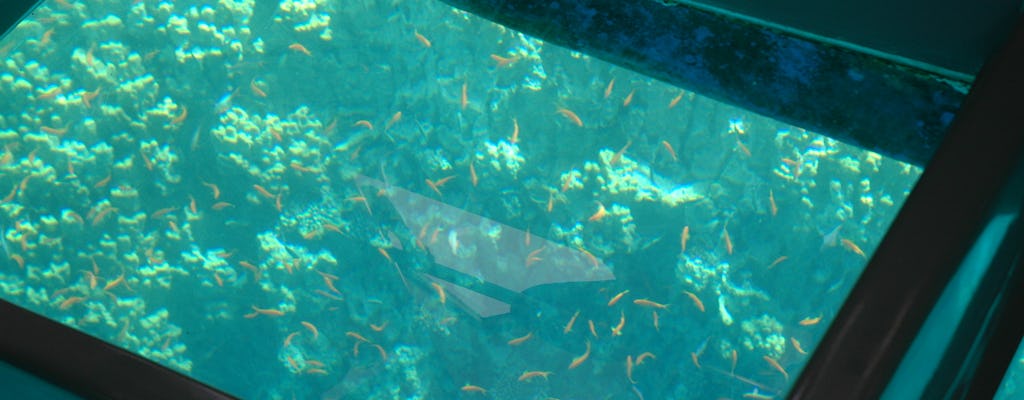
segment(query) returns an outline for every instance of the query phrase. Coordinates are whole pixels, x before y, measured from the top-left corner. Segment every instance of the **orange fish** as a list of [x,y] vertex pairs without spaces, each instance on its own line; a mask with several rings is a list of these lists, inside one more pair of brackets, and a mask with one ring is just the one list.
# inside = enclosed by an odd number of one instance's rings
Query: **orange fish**
[[473,161],[470,161],[469,168],[471,180],[471,183],[475,188],[478,184],[478,177],[476,172],[475,169]]
[[439,301],[443,306],[446,302],[446,294],[444,288],[439,284],[435,282],[431,282],[431,285],[437,293]]
[[570,333],[576,320],[580,313],[580,310],[577,310],[566,325],[563,330],[563,333],[566,334]]
[[802,349],[802,345],[801,344],[795,337],[791,337],[791,342],[794,347],[797,351],[798,353],[803,354],[807,354],[807,352]]
[[371,343],[370,341],[358,333],[356,332],[350,331],[346,331],[345,335],[354,339],[361,342]]
[[604,92],[604,99],[606,99],[609,97],[613,90],[615,81],[615,78],[612,78],[606,88]]
[[637,299],[633,301],[634,304],[646,307],[649,307],[661,309],[667,309],[668,305],[655,302],[651,301],[647,299]]
[[464,392],[473,392],[477,393],[486,394],[487,391],[483,388],[479,386],[473,385],[466,383],[460,390]]
[[866,260],[866,255],[856,244],[851,241],[847,239],[843,238],[840,242],[844,248],[860,256]]
[[627,355],[626,364],[626,371],[627,377],[629,381],[630,382],[635,384],[637,382],[633,379],[632,375],[634,366],[633,358],[632,360],[632,355]]
[[432,45],[431,41],[417,31],[414,31],[414,35],[417,40],[426,48],[428,48],[432,47]]
[[318,337],[319,333],[318,334],[318,329],[311,323],[304,321],[299,322],[313,334],[313,338],[315,341]]
[[614,305],[625,295],[629,293],[629,290],[625,290],[621,292],[620,292],[611,298],[607,304],[610,307]]
[[595,326],[592,320],[588,320],[589,331],[591,332],[592,336],[596,337],[597,339],[598,335],[596,331]]
[[583,121],[572,111],[568,109],[564,108],[558,108],[557,111],[571,122],[579,127],[583,127],[584,125]]
[[684,226],[684,227],[681,233],[681,252],[685,252],[687,247],[687,243],[690,237],[689,228],[689,226]]
[[374,130],[372,123],[366,120],[357,120],[353,125],[353,127],[358,126],[362,126],[370,130]]
[[822,317],[822,315],[820,315],[816,317],[806,317],[799,321],[799,325],[804,326],[811,326],[817,324],[821,321]]
[[694,304],[700,312],[705,312],[705,308],[701,300],[693,293],[689,291],[684,291],[683,293],[687,295],[693,302]]
[[598,202],[599,208],[595,213],[588,218],[588,221],[592,222],[600,220],[608,215],[607,211],[603,205],[602,203]]
[[508,66],[517,61],[518,61],[519,57],[517,56],[507,57],[503,57],[492,53],[489,57],[497,63],[496,67],[503,67]]
[[733,254],[733,244],[727,229],[727,224],[723,228],[723,233],[722,235],[726,248],[728,254],[731,255]]
[[621,332],[624,326],[625,322],[624,311],[620,310],[620,320],[617,326],[612,328],[611,327],[612,335],[613,336],[621,336]]
[[233,207],[235,206],[231,203],[227,202],[217,202],[212,205],[211,208],[212,209],[216,211],[219,211],[229,207]]
[[632,142],[630,138],[625,145],[617,152],[612,157],[609,162],[609,165],[614,165],[618,163],[625,152],[631,145]]
[[649,352],[644,352],[636,357],[635,361],[635,365],[638,366],[643,364],[644,360],[648,358],[655,359],[657,358],[651,353]]
[[574,358],[568,368],[569,369],[573,369],[577,367],[581,364],[588,359],[591,351],[591,345],[588,339],[586,342],[586,350],[583,354],[579,356]]
[[778,362],[778,361],[766,355],[762,357],[771,367],[775,369],[782,374],[785,380],[788,381],[789,377],[788,373]]
[[743,142],[738,139],[737,140],[737,148],[748,158],[752,156],[752,155],[751,151],[747,148]]
[[386,123],[385,127],[385,131],[389,130],[391,127],[402,119],[402,113],[403,112],[399,111],[394,114],[393,115],[391,119]]
[[623,107],[628,107],[631,103],[633,99],[635,93],[635,89],[633,89],[627,96],[624,100],[622,104]]
[[467,89],[468,83],[464,82],[461,88],[461,96],[460,101],[461,109],[464,110],[466,109],[468,102]]
[[252,304],[251,307],[255,313],[275,317],[282,316],[286,314],[284,312],[277,309],[263,309],[259,308]]
[[680,91],[680,93],[669,102],[668,108],[671,109],[675,107],[679,102],[682,98],[685,92],[684,91]]
[[526,381],[538,377],[542,377],[548,380],[548,376],[553,373],[549,371],[524,371],[518,379],[518,381]]
[[268,199],[273,199],[275,196],[262,186],[258,184],[255,184],[251,186],[262,196]]
[[517,346],[529,340],[533,337],[533,332],[528,333],[528,334],[521,337],[515,338],[508,341],[507,344],[511,346]]
[[668,151],[673,160],[674,161],[678,161],[677,155],[672,145],[667,141],[663,140],[661,143],[664,148]]
[[519,126],[517,122],[516,118],[513,118],[513,133],[510,139],[510,144],[514,144],[518,143],[519,139]]
[[255,77],[254,76],[250,82],[250,89],[254,95],[258,97],[265,98],[267,97],[267,94],[261,89],[256,85]]
[[768,269],[770,269],[774,267],[780,263],[788,259],[788,257],[786,256],[781,256],[774,260],[768,267]]
[[769,193],[769,199],[771,215],[774,217],[777,215],[778,209],[774,196],[773,192],[770,188]]
[[302,44],[298,43],[293,43],[288,46],[288,48],[294,51],[299,52],[307,56],[312,56],[311,52],[304,46]]

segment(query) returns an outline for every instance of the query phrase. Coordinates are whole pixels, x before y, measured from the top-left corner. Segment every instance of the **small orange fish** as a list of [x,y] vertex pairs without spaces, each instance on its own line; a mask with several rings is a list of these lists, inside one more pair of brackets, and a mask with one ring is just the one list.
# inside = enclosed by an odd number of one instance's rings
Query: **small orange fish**
[[25,268],[25,262],[22,256],[17,254],[12,254],[11,256],[10,254],[10,259],[14,261],[18,264],[19,268],[20,269],[24,270]]
[[385,127],[385,131],[388,131],[391,127],[402,119],[402,115],[403,115],[401,111],[397,111],[386,124]]
[[229,207],[233,207],[235,206],[231,203],[221,201],[223,202],[218,202],[213,204],[210,208],[216,211],[219,211]]
[[86,300],[86,298],[78,296],[74,296],[67,299],[60,303],[59,308],[62,310],[66,310],[74,305],[82,302]]
[[181,125],[186,119],[188,115],[188,110],[186,106],[182,105],[182,112],[176,117],[171,121],[171,125]]
[[608,301],[607,306],[611,307],[612,306],[613,306],[619,301],[623,298],[623,296],[629,293],[629,290],[625,290],[621,292],[620,292],[614,296]]
[[373,130],[374,128],[371,122],[370,122],[366,120],[357,120],[353,125],[353,127],[358,126],[362,126],[370,130]]
[[500,56],[492,53],[489,57],[497,63],[497,67],[499,68],[508,66],[516,62],[519,58],[518,56],[506,57]]
[[622,330],[626,321],[624,315],[624,311],[620,310],[620,320],[617,326],[612,328],[611,327],[612,335],[613,336],[621,336],[622,334]]
[[622,104],[623,107],[628,107],[631,103],[633,99],[635,93],[635,89],[633,89],[627,96],[624,100]]
[[428,48],[432,47],[432,45],[431,41],[417,31],[414,31],[414,35],[417,40],[426,48]]
[[743,142],[738,139],[737,140],[737,147],[740,151],[742,153],[748,158],[752,156],[751,152]]
[[437,293],[440,304],[444,305],[446,302],[446,294],[443,286],[435,282],[431,282],[431,285]]
[[656,332],[660,332],[659,321],[659,315],[656,311],[652,311],[652,319],[653,327],[655,328]]
[[263,309],[259,308],[254,305],[250,305],[253,311],[259,314],[275,317],[282,316],[286,314],[284,312],[277,309]]
[[678,161],[677,155],[672,145],[667,141],[663,140],[661,143],[662,145],[670,155],[673,161]]
[[632,357],[632,355],[627,355],[626,364],[626,372],[627,378],[630,382],[635,384],[636,382],[633,378],[632,374],[633,374],[634,363]]
[[380,332],[384,330],[388,325],[390,321],[386,321],[381,324],[377,325],[371,323],[370,326],[372,330],[376,332]]
[[515,338],[508,341],[507,344],[511,346],[517,346],[529,340],[533,337],[533,332],[528,333],[528,334],[521,337]]
[[673,108],[679,103],[683,96],[685,92],[684,91],[680,91],[680,93],[669,102],[668,108],[671,109]]
[[602,203],[598,202],[599,209],[592,215],[588,219],[588,221],[593,222],[598,221],[602,219],[608,215],[607,211]]
[[689,225],[683,227],[683,229],[681,233],[681,252],[685,253],[687,247],[687,243],[690,237],[689,229]]
[[735,369],[737,364],[738,358],[738,354],[736,349],[732,349],[731,354],[731,366],[730,375],[735,375]]
[[791,342],[793,346],[797,351],[798,353],[803,354],[807,354],[807,352],[802,349],[802,345],[801,344],[795,337],[791,337]]
[[466,392],[472,392],[477,393],[486,394],[487,391],[483,388],[479,386],[473,385],[467,383],[462,387],[460,389],[461,391]]
[[786,256],[781,256],[774,260],[768,267],[768,269],[771,269],[780,263],[788,259],[788,257]]
[[851,241],[847,239],[843,238],[840,242],[844,248],[860,256],[866,260],[866,255],[856,244]]
[[313,339],[315,340],[317,339],[319,334],[318,330],[312,323],[305,321],[300,321],[301,324],[313,334]]
[[292,341],[294,337],[298,335],[300,333],[297,331],[293,332],[291,332],[286,338],[283,343],[283,346],[286,347],[290,346]]
[[609,161],[609,165],[615,165],[620,161],[622,156],[628,149],[631,145],[632,142],[631,139],[628,139],[626,144],[617,152],[613,156]]
[[460,100],[461,110],[465,110],[468,104],[468,96],[467,94],[468,82],[464,82],[461,88],[461,96]]
[[370,341],[363,336],[356,332],[352,331],[348,331],[344,334],[347,336],[357,340],[358,341],[367,343],[371,343],[371,341]]
[[770,210],[772,217],[776,216],[778,212],[778,208],[774,197],[773,191],[771,188],[769,191],[769,198]]
[[267,97],[267,94],[261,89],[256,84],[255,78],[254,76],[250,82],[250,89],[254,95],[258,97],[265,98]]
[[650,307],[660,309],[667,309],[668,305],[655,302],[651,301],[647,299],[637,299],[633,301],[634,304],[646,307]]
[[638,366],[643,364],[644,360],[648,358],[655,359],[657,358],[653,355],[653,353],[648,352],[644,352],[636,357],[635,360],[635,365]]
[[604,99],[608,99],[610,96],[613,90],[615,82],[615,78],[612,78],[604,91]]
[[588,339],[586,342],[586,351],[581,355],[573,359],[568,368],[569,369],[573,369],[577,367],[581,364],[588,359],[591,352],[591,345]]
[[563,333],[566,334],[570,333],[576,320],[580,313],[580,310],[577,310],[566,325],[563,330]]
[[519,126],[517,121],[516,118],[513,118],[513,133],[510,139],[510,144],[514,144],[518,143],[519,139]]
[[91,101],[97,97],[100,93],[101,89],[102,88],[98,87],[96,89],[90,92],[85,92],[81,95],[82,101],[86,108],[91,108]]
[[705,308],[701,300],[693,293],[689,291],[684,291],[683,293],[687,295],[693,302],[694,304],[700,312],[705,312]]
[[251,185],[259,194],[265,198],[269,199],[273,199],[275,196],[265,188],[262,186],[258,184]]
[[799,325],[804,326],[810,326],[818,324],[821,320],[822,319],[822,315],[820,315],[816,317],[806,317],[799,321]]
[[557,111],[571,122],[579,127],[583,127],[584,125],[583,121],[577,116],[577,114],[570,110],[565,108],[558,108]]
[[734,250],[732,241],[727,229],[727,224],[723,228],[723,233],[722,235],[724,243],[726,247],[727,253],[732,256]]
[[788,381],[789,377],[788,373],[778,362],[778,361],[766,355],[762,357],[771,367],[775,369],[782,374],[785,380]]
[[589,330],[591,333],[595,338],[598,338],[598,335],[596,331],[595,326],[592,320],[588,320],[588,324]]
[[478,178],[477,174],[475,170],[474,163],[471,161],[469,165],[469,169],[470,173],[471,181],[472,186],[476,187],[478,184]]
[[553,373],[549,371],[524,371],[518,379],[518,381],[526,381],[538,377],[543,377],[545,380],[549,378],[547,377]]
[[293,43],[288,46],[289,49],[294,51],[299,52],[307,56],[312,56],[311,52],[304,46],[302,44],[298,43]]

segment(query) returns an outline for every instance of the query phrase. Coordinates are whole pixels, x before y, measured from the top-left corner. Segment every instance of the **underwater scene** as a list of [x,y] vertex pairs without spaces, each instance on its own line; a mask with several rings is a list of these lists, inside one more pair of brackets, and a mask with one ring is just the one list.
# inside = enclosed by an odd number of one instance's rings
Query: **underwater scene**
[[706,98],[526,35],[433,0],[46,1],[0,42],[0,244],[0,297],[246,399],[769,399],[782,397],[795,380],[920,174],[920,168]]

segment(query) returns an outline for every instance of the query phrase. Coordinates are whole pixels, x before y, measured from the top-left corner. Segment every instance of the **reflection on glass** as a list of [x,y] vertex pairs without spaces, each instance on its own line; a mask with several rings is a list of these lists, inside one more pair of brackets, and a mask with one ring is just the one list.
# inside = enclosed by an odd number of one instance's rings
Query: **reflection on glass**
[[149,1],[53,1],[41,7],[2,42],[0,205],[5,260],[0,270],[0,292],[7,299],[245,398],[605,398],[778,397],[792,384],[920,172],[908,165],[702,97],[518,33],[433,1],[221,1],[208,3]]

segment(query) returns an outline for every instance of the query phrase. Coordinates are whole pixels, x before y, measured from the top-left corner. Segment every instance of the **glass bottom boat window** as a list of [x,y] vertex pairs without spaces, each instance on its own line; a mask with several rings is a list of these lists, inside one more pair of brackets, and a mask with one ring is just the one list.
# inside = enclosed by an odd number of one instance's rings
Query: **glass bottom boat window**
[[783,395],[796,378],[921,172],[914,166],[715,101],[517,32],[433,1],[177,1],[47,1],[2,40],[0,76],[0,235],[0,295],[11,301],[244,398],[605,398],[769,398]]

